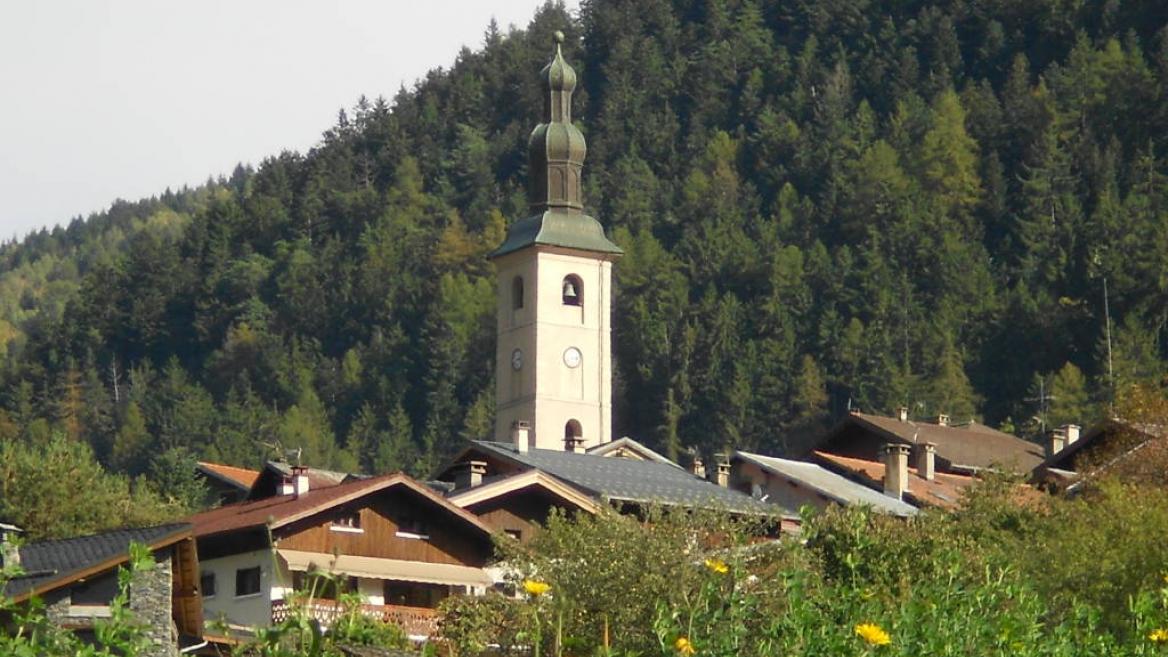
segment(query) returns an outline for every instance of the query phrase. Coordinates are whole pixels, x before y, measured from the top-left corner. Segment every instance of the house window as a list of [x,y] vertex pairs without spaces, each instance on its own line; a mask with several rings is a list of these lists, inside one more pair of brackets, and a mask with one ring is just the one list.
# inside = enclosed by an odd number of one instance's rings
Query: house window
[[201,573],[199,587],[203,597],[206,598],[211,598],[215,596],[216,592],[216,582],[215,573]]
[[361,525],[360,514],[359,510],[343,515],[333,520],[330,528],[335,531],[357,532],[358,533],[362,532]]
[[118,581],[115,573],[109,573],[79,583],[70,588],[70,605],[78,607],[108,607],[118,592]]
[[428,525],[420,518],[412,516],[406,516],[401,518],[396,535],[401,538],[424,539],[429,539]]
[[517,310],[524,308],[524,282],[522,277],[516,275],[512,282],[512,308]]
[[568,275],[563,279],[562,292],[562,301],[564,305],[579,306],[583,306],[583,286],[582,281],[577,275]]
[[237,569],[236,574],[235,593],[236,597],[258,594],[261,590],[261,568],[258,566],[250,568]]

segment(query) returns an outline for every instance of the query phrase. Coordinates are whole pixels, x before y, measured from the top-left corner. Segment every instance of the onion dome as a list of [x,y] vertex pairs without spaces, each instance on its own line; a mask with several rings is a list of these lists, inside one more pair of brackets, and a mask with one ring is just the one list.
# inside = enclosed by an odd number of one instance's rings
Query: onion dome
[[582,209],[581,173],[586,153],[586,144],[583,135],[571,122],[571,99],[577,80],[576,71],[563,59],[561,47],[565,35],[558,31],[554,35],[556,51],[553,59],[541,72],[545,92],[544,121],[534,129],[529,139],[529,202],[534,210],[557,208]]

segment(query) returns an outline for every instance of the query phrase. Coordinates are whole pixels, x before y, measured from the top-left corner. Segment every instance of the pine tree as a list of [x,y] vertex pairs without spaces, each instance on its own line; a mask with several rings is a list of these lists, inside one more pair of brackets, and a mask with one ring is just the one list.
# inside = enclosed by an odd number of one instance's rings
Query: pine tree
[[1082,426],[1089,426],[1098,418],[1091,401],[1086,379],[1081,370],[1072,363],[1068,362],[1052,377],[1049,387],[1050,400],[1047,418],[1048,425],[1057,427],[1066,424],[1074,424]]

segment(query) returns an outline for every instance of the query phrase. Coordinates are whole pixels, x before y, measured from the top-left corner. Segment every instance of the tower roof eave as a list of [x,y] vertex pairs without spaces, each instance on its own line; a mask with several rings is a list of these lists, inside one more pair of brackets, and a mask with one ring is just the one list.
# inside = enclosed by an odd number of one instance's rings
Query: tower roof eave
[[594,218],[582,213],[551,209],[525,218],[512,224],[503,243],[488,255],[493,259],[534,245],[543,245],[615,255],[623,254],[622,250],[608,239],[600,223]]

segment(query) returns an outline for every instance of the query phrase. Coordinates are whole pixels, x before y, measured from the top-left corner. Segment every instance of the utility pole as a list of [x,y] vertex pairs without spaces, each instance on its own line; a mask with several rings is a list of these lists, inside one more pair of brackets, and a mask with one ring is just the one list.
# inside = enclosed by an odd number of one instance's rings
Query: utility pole
[[1109,408],[1110,416],[1114,418],[1115,388],[1112,351],[1111,323],[1109,309],[1109,299],[1106,275],[1103,278],[1103,288],[1105,315],[1105,329],[1107,344],[1108,373],[1110,393],[1109,398]]
[[1046,394],[1045,389],[1045,377],[1040,376],[1039,381],[1040,387],[1039,396],[1026,398],[1025,401],[1039,402],[1039,413],[1037,417],[1040,423],[1040,434],[1045,436],[1046,430],[1046,425],[1047,403],[1057,398]]

